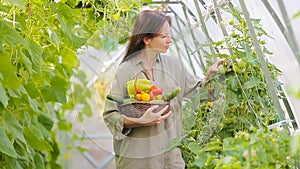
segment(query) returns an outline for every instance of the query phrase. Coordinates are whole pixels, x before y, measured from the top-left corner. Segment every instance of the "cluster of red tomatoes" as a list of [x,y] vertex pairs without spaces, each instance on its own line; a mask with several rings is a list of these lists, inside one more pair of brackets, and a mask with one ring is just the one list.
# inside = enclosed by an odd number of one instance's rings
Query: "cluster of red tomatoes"
[[136,89],[135,95],[135,99],[139,101],[143,101],[148,102],[154,100],[162,100],[163,98],[162,92],[163,93],[162,89],[154,85],[150,88],[150,91],[143,91],[139,89]]

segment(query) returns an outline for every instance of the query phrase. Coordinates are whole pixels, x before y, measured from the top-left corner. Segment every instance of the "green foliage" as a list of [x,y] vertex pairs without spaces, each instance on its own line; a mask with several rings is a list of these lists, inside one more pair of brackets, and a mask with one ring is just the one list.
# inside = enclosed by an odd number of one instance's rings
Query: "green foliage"
[[79,69],[80,61],[77,55],[77,49],[85,45],[95,46],[99,49],[110,49],[110,46],[105,46],[110,38],[114,43],[108,44],[116,47],[120,38],[124,43],[124,34],[128,37],[130,28],[137,11],[141,5],[140,1],[127,0],[123,1],[116,1],[108,0],[104,1],[96,0],[90,1],[68,0],[55,1],[35,0],[26,1],[20,0],[0,0],[0,7],[0,101],[0,168],[14,169],[39,168],[63,168],[58,162],[60,156],[59,139],[56,134],[57,132],[68,134],[72,128],[72,122],[66,118],[67,114],[73,111],[76,105],[84,105],[78,115],[81,122],[86,117],[92,116],[92,112],[88,103],[91,93],[86,87],[86,74]]
[[188,168],[222,168],[227,169],[235,168],[233,169],[248,168],[296,168],[300,161],[299,153],[292,154],[291,151],[295,147],[289,146],[292,138],[293,140],[297,136],[291,137],[285,129],[281,131],[274,129],[275,130],[257,129],[253,128],[253,130],[248,133],[243,131],[244,132],[238,132],[235,137],[229,137],[225,138],[222,142],[216,138],[212,139],[204,148],[200,146],[194,142],[189,142],[186,146],[186,142],[182,142],[185,143],[179,146],[181,146],[190,152],[188,157],[195,157],[194,161],[189,161]]
[[295,19],[299,17],[300,15],[300,11],[299,11],[293,15],[294,20]]
[[[196,95],[190,100],[185,100],[183,109],[185,134],[184,136],[175,140],[169,145],[169,149],[176,147],[180,147],[183,152],[183,156],[188,168],[204,168],[208,169],[219,168],[296,168],[295,164],[299,163],[299,154],[295,153],[291,154],[291,138],[286,131],[268,130],[267,126],[278,120],[278,113],[273,104],[267,89],[267,85],[258,61],[256,52],[245,21],[240,12],[235,9],[224,9],[234,17],[226,25],[231,33],[221,41],[215,42],[199,47],[211,46],[219,53],[208,55],[208,65],[214,61],[216,57],[225,59],[224,63],[219,67],[219,72],[210,78],[205,85],[201,87]],[[252,19],[261,47],[266,55],[271,55],[272,53],[266,49],[263,39],[268,36],[259,23],[260,19]],[[281,85],[277,79],[281,72],[266,59],[267,65],[273,79],[275,86]]]

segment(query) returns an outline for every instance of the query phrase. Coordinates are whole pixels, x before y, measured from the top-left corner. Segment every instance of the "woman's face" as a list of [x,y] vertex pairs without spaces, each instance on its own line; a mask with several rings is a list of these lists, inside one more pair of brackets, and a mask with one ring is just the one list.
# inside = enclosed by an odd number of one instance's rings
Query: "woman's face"
[[164,53],[168,51],[169,45],[172,41],[171,37],[170,36],[170,26],[168,22],[165,22],[165,23],[158,34],[159,35],[153,38],[148,40],[148,45],[146,45],[146,49],[151,49],[155,51],[156,52]]

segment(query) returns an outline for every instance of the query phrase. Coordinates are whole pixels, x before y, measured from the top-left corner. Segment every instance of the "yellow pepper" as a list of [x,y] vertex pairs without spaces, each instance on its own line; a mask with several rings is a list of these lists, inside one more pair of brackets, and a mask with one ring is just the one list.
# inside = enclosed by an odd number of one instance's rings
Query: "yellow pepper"
[[[150,89],[153,85],[151,81],[146,79],[137,79],[136,85],[136,89],[140,89],[141,91],[148,92],[150,91]],[[135,80],[132,80],[128,81],[126,85],[127,85],[127,89],[129,96],[135,95],[135,91],[134,86]]]

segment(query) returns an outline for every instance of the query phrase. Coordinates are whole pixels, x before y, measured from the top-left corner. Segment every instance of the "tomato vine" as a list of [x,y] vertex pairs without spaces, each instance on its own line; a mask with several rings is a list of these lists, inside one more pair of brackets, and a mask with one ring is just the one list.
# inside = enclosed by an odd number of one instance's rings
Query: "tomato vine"
[[[222,12],[228,12],[233,18],[223,23],[230,32],[223,40],[200,46],[201,49],[206,46],[211,46],[218,52],[215,54],[207,54],[208,61],[208,65],[213,62],[216,58],[221,58],[225,59],[224,63],[219,67],[219,71],[215,76],[211,77],[207,83],[201,87],[196,95],[190,100],[185,100],[184,105],[184,135],[180,138],[173,140],[169,148],[179,147],[182,149],[184,158],[188,168],[281,168],[290,168],[297,167],[297,162],[299,165],[299,154],[291,154],[290,142],[292,137],[286,131],[268,130],[268,126],[280,120],[279,115],[272,101],[272,99],[267,89],[268,87],[261,68],[259,64],[256,52],[245,21],[242,14],[237,9],[232,10],[225,7]],[[271,57],[272,52],[268,51],[264,40],[268,35],[261,26],[259,19],[252,19],[253,24],[262,49],[265,54]],[[278,79],[282,72],[278,69],[265,58],[275,86],[281,85]],[[281,150],[280,152],[271,150],[275,148]]]

